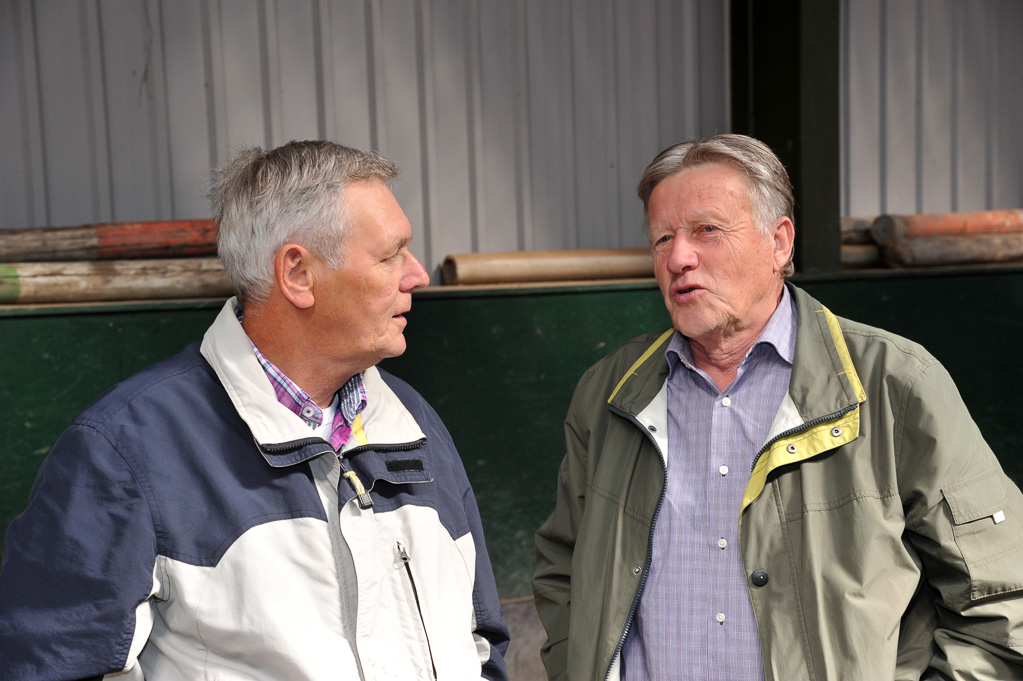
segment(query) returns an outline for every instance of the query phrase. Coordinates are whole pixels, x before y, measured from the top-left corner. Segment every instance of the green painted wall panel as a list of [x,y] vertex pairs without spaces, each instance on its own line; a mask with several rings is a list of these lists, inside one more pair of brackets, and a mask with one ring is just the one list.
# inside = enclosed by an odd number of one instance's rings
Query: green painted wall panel
[[[533,560],[533,532],[553,507],[557,470],[563,454],[562,420],[576,382],[585,369],[631,336],[669,324],[660,296],[652,283],[475,291],[427,290],[416,295],[407,330],[408,352],[382,365],[410,382],[429,400],[449,426],[476,492],[502,597],[528,596]],[[4,362],[0,387],[0,536],[10,520],[24,507],[37,466],[74,413],[115,382],[199,339],[219,309],[220,301],[40,308],[0,308],[0,356]],[[1009,268],[924,274],[805,279],[798,282],[838,314],[879,326],[923,343],[947,366],[977,421],[1012,478],[1023,483],[1023,440],[1014,427],[1023,411],[1023,396],[1016,386],[1023,380],[1023,363],[1017,350],[1023,329],[1023,268]]]
[[488,546],[501,593],[507,597],[527,596],[533,564],[533,532],[552,510],[557,472],[563,452],[563,420],[578,378],[588,367],[642,329],[670,324],[660,294],[648,286],[641,288],[459,298],[426,298],[415,301],[406,332],[409,348],[402,357],[385,361],[382,366],[414,384],[441,415],[458,446],[484,517]]
[[3,364],[0,382],[0,542],[11,519],[26,506],[30,487],[41,461],[74,415],[111,386],[145,367],[177,352],[187,344],[199,340],[219,309],[219,304],[202,303],[190,308],[177,305],[79,306],[56,308],[37,308],[35,315],[27,308],[0,312],[0,354]]

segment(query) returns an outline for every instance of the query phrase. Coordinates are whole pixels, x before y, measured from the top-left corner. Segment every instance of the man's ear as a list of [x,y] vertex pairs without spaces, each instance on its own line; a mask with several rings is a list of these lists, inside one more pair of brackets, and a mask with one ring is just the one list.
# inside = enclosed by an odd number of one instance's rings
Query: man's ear
[[779,217],[776,222],[773,235],[774,241],[774,255],[776,270],[781,272],[789,260],[794,244],[794,225],[791,219],[787,216]]
[[314,257],[308,249],[297,244],[289,243],[281,247],[276,254],[274,262],[274,273],[276,286],[283,296],[295,307],[303,310],[312,307],[314,300],[313,292],[315,277],[313,269]]

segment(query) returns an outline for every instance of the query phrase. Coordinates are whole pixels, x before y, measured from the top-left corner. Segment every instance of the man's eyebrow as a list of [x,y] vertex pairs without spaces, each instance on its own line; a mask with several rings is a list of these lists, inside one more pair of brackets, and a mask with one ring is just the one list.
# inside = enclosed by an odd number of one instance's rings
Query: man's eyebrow
[[388,245],[387,253],[396,253],[406,246],[411,242],[412,238],[411,236],[399,236],[392,240]]

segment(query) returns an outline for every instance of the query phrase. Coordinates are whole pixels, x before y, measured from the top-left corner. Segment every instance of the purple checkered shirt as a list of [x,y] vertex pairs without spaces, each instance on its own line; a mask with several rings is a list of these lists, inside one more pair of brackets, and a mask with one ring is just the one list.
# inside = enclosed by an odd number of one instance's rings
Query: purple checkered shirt
[[[319,428],[323,422],[323,410],[298,386],[293,382],[260,352],[253,342],[249,338],[251,347],[273,388],[279,402],[301,418],[312,429]],[[362,372],[350,378],[337,393],[338,403],[332,422],[331,434],[328,440],[335,451],[339,451],[351,436],[353,423],[358,415],[367,405],[367,396]],[[243,319],[243,310],[239,307],[234,310],[240,324]]]
[[796,314],[788,290],[757,341],[739,365],[736,378],[722,391],[706,373],[694,366],[688,340],[676,332],[665,353],[669,364],[667,482],[664,499],[653,533],[651,566],[636,616],[622,653],[622,680],[637,681],[677,678],[758,681],[764,680],[760,644],[738,543],[738,515],[753,459],[763,445],[778,408],[788,389],[795,344]]

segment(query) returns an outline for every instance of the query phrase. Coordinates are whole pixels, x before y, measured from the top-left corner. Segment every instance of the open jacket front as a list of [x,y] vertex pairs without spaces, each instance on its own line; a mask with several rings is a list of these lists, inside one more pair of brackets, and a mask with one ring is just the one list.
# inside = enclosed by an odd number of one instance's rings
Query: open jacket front
[[[774,419],[768,439],[753,461],[742,507],[735,510],[746,577],[762,570],[769,577],[762,587],[747,581],[760,637],[765,675],[768,680],[824,679],[1023,678],[1023,496],[1005,475],[968,413],[945,369],[919,345],[885,332],[836,317],[804,292],[789,286],[797,305],[798,330],[790,388]],[[536,604],[549,636],[543,655],[551,679],[617,679],[622,648],[638,604],[649,567],[650,537],[662,502],[666,473],[667,363],[663,355],[672,330],[637,337],[590,369],[580,381],[566,420],[567,454],[560,469],[557,507],[537,534]],[[970,670],[973,676],[958,676],[954,670]]]
[[[126,670],[122,678],[250,680],[505,678],[503,658],[507,637],[474,497],[454,445],[436,413],[407,384],[373,367],[365,373],[368,402],[340,459],[328,444],[278,402],[228,302],[202,343],[125,381],[78,415],[44,463],[25,513],[13,522],[7,535],[0,593],[0,679],[84,679]],[[343,472],[341,460],[366,488],[363,504]]]

